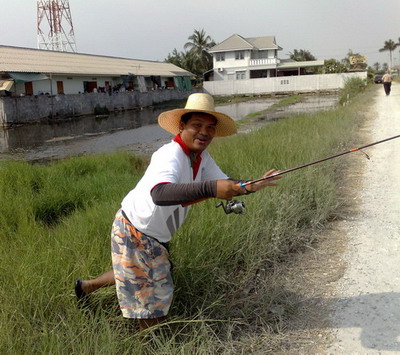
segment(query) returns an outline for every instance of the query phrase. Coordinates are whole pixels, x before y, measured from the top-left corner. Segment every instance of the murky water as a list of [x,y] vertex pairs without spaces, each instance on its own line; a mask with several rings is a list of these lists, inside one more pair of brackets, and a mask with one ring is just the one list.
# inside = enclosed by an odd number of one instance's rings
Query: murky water
[[[169,140],[172,136],[157,125],[156,120],[159,114],[164,110],[160,108],[146,108],[140,111],[128,111],[100,118],[89,116],[67,121],[42,124],[25,125],[5,130],[0,130],[0,159],[11,158],[18,158],[28,160],[40,160],[55,159],[90,153],[110,152],[119,149],[129,149],[144,154],[149,153]],[[284,107],[277,112],[271,115],[271,119],[289,114],[320,111],[332,108],[337,101],[337,95],[325,95],[321,96],[307,96],[302,102]],[[237,120],[244,118],[247,114],[264,110],[280,100],[280,98],[264,98],[251,101],[218,106],[216,110],[226,114]]]
[[[321,111],[330,109],[334,107],[338,100],[338,95],[316,95],[314,96],[304,96],[301,102],[279,108],[276,112],[266,115],[271,118],[281,117],[290,114],[296,114]],[[218,106],[218,110],[237,120],[244,118],[248,114],[261,111],[269,108],[274,104],[281,100],[281,98],[264,98],[257,100]]]

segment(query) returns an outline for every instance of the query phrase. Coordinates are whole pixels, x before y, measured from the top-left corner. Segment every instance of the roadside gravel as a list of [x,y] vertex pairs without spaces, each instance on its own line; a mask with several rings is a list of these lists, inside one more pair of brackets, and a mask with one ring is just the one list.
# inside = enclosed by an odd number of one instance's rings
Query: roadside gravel
[[[332,342],[326,349],[325,354],[400,354],[400,138],[370,148],[366,151],[371,159],[363,161],[363,174],[351,176],[351,186],[357,191],[353,197],[355,204],[352,212],[347,218],[336,225],[337,232],[347,236],[348,244],[342,260],[347,264],[343,277],[337,282],[335,295],[332,301],[334,311],[331,328]],[[375,99],[371,106],[370,118],[365,127],[369,143],[400,134],[400,84],[393,83],[391,96],[386,96],[381,86],[377,87]]]

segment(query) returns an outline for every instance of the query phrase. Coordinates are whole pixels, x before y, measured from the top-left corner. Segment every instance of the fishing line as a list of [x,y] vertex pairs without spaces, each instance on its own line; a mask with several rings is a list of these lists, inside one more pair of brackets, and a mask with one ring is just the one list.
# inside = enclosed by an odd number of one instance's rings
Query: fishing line
[[[392,140],[400,137],[400,134],[395,136],[391,137],[375,142],[355,148],[321,159],[305,164],[292,168],[285,170],[279,172],[265,177],[240,183],[240,186],[243,187],[257,183],[257,182],[267,180],[279,176],[314,165],[351,153],[359,151],[365,155],[368,160],[370,160],[369,155],[362,150],[368,147]],[[225,213],[228,214],[232,213],[237,214],[245,214],[245,205],[243,201],[232,200],[225,203],[219,202],[215,207],[222,207]]]
[[367,157],[368,161],[370,158],[362,149],[385,142],[395,139],[400,137],[400,134],[395,136],[391,137],[375,142],[355,148],[351,149],[347,151],[343,152],[318,160],[302,165],[296,167],[281,171],[278,173],[270,175],[269,176],[241,183],[240,186],[243,187],[257,183],[257,182],[266,180],[292,172],[310,166],[329,160],[351,153],[359,151],[363,153]]

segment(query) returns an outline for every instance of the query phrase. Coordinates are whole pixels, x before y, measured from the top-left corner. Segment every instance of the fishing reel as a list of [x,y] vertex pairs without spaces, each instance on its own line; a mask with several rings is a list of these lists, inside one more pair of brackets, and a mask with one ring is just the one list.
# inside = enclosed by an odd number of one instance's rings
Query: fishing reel
[[243,201],[231,200],[226,202],[226,206],[221,200],[215,207],[217,208],[221,206],[222,206],[225,213],[228,214],[232,213],[239,214],[244,214],[245,212],[245,204]]

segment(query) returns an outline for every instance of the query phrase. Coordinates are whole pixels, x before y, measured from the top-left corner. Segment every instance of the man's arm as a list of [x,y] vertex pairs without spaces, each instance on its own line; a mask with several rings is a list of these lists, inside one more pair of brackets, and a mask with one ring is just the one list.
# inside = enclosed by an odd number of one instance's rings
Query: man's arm
[[240,187],[240,183],[244,180],[228,179],[224,179],[220,180],[213,180],[200,182],[186,183],[162,183],[157,185],[151,190],[151,194],[154,204],[161,206],[178,205],[178,204],[185,205],[202,201],[206,199],[215,197],[229,200],[234,196],[251,193],[252,192]]
[[217,196],[217,180],[210,181],[187,183],[162,183],[157,185],[151,190],[151,194],[154,204],[164,206],[184,204]]

